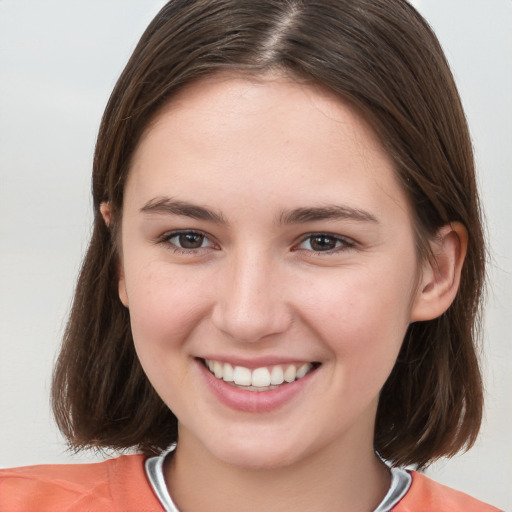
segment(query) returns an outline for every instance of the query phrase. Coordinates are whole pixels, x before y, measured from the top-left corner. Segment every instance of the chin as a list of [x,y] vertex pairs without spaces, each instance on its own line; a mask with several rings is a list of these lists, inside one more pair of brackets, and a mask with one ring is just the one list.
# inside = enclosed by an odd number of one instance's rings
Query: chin
[[241,469],[256,470],[270,470],[283,468],[292,465],[296,462],[298,458],[296,453],[291,454],[289,451],[278,451],[274,449],[265,449],[254,447],[254,449],[250,447],[232,447],[231,449],[223,451],[217,455],[224,463]]
[[211,431],[205,436],[196,436],[203,448],[210,456],[224,464],[236,467],[255,470],[281,468],[293,464],[297,459],[304,446],[304,442],[297,442],[286,432],[278,432],[274,429],[251,429],[247,430],[238,428],[229,432],[223,431]]

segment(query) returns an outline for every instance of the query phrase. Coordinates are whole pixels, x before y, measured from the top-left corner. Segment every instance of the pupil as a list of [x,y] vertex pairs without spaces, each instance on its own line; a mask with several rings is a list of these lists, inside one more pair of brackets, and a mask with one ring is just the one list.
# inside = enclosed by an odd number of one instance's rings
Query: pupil
[[323,236],[315,236],[311,241],[311,245],[314,250],[321,251],[329,250],[334,249],[336,244],[335,240],[331,237]]
[[204,237],[203,235],[191,233],[183,234],[179,235],[179,240],[181,247],[188,249],[193,249],[201,247]]

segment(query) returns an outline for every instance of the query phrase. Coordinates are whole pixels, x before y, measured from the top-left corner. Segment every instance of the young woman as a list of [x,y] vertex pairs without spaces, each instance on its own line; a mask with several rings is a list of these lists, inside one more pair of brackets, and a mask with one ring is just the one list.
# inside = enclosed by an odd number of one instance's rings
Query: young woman
[[78,283],[74,303],[54,379],[54,409],[59,425],[74,448],[136,448],[141,452],[94,465],[44,466],[2,471],[0,483],[1,510],[34,510],[309,511],[488,511],[497,510],[403,467],[422,466],[474,444],[482,414],[482,385],[474,348],[485,256],[470,140],[456,88],[438,42],[422,18],[405,1],[375,0],[320,1],[296,0],[174,0],[164,7],[147,29],[114,89],[100,128],[93,169],[94,231]]

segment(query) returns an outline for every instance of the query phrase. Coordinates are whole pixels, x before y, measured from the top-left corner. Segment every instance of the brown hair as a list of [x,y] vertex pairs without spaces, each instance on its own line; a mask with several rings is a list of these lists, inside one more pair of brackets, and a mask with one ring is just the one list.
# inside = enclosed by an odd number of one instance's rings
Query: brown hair
[[[459,220],[469,231],[469,244],[458,295],[449,310],[439,318],[410,325],[397,362],[381,393],[375,429],[375,447],[381,455],[396,464],[425,464],[443,455],[451,455],[474,443],[480,426],[482,410],[482,386],[475,346],[484,273],[485,254],[470,137],[456,87],[439,43],[424,19],[405,0],[173,0],[167,4],[147,28],[115,87],[102,120],[95,153],[93,174],[94,230],[77,285],[73,306],[53,380],[53,405],[58,424],[74,448],[92,447],[137,448],[159,452],[177,438],[177,420],[153,389],[139,364],[133,345],[128,311],[118,300],[116,226],[121,218],[124,188],[132,156],[142,133],[163,105],[184,85],[223,68],[256,74],[276,70],[301,80],[322,84],[356,106],[370,122],[395,163],[397,175],[410,198],[420,253],[425,258],[427,243],[441,226]],[[108,230],[99,212],[101,203],[109,201],[114,219]]]

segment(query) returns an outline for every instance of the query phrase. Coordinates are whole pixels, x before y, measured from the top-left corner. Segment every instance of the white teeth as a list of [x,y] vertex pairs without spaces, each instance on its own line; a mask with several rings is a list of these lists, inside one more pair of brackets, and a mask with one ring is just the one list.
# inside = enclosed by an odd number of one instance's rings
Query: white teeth
[[270,373],[268,369],[264,367],[256,369],[252,371],[252,386],[261,387],[267,387],[271,384],[271,380]]
[[283,370],[281,366],[275,366],[272,370],[270,377],[270,383],[273,385],[279,385],[283,383],[284,381],[284,375]]
[[234,380],[234,371],[232,366],[228,363],[224,363],[222,379],[226,382],[233,382]]
[[252,379],[251,370],[247,368],[239,366],[234,367],[234,372],[233,379],[235,384],[245,386],[250,386]]
[[289,383],[293,382],[295,380],[296,376],[296,370],[295,366],[291,365],[289,365],[285,371],[284,374],[284,380]]
[[215,361],[213,367],[213,372],[217,378],[222,378],[223,374],[223,366],[221,362]]
[[296,374],[296,378],[299,379],[303,377],[312,369],[312,365],[309,363],[305,363],[297,370]]
[[284,383],[285,382],[290,383],[302,378],[310,372],[313,368],[312,363],[303,363],[298,369],[296,365],[290,364],[283,370],[283,366],[279,365],[274,366],[270,369],[266,367],[257,368],[251,371],[250,369],[242,366],[237,366],[233,367],[231,364],[218,361],[209,360],[205,360],[206,365],[210,371],[216,378],[242,386],[251,391],[262,391],[271,389]]

